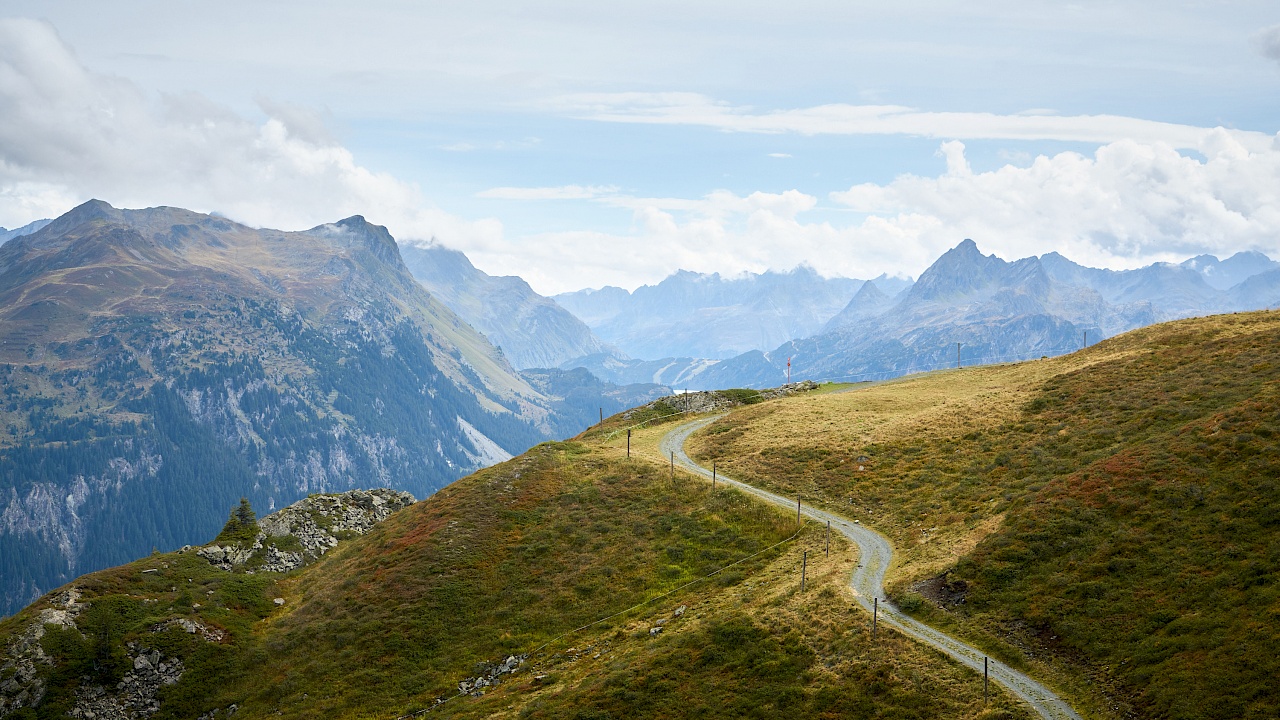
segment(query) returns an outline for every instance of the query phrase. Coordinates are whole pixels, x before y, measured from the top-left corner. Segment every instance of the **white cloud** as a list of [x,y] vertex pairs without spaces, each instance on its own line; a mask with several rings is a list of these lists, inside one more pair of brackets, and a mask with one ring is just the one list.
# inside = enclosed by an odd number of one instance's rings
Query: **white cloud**
[[[735,106],[695,93],[630,93],[575,94],[556,99],[548,108],[584,119],[606,122],[704,126],[730,132],[862,135],[906,135],[943,139],[1045,140],[1096,143],[1105,143],[1123,139],[1165,143],[1176,148],[1199,150],[1221,130],[1105,114],[1060,116],[1042,108],[1012,115],[969,112],[931,112],[903,106],[831,104],[795,109],[764,111]],[[1253,151],[1271,146],[1272,137],[1260,132],[1227,130],[1235,140]]]
[[[946,171],[935,177],[903,176],[887,183],[857,185],[828,196],[844,209],[820,208],[820,196],[793,190],[780,193],[714,192],[694,198],[628,196],[612,186],[506,187],[483,191],[481,197],[503,200],[579,200],[630,211],[629,232],[572,231],[508,237],[496,220],[468,221],[434,207],[415,186],[361,165],[327,130],[323,114],[259,98],[268,120],[256,123],[197,94],[149,96],[128,80],[86,70],[47,23],[0,20],[0,224],[16,226],[61,212],[92,196],[126,208],[164,204],[218,212],[250,224],[291,229],[308,227],[358,213],[387,226],[401,240],[437,238],[462,250],[487,272],[520,274],[546,293],[610,283],[633,287],[681,268],[730,274],[809,263],[824,273],[866,277],[882,272],[915,274],[965,236],[1008,258],[1059,250],[1075,260],[1117,267],[1208,252],[1225,253],[1250,247],[1280,256],[1280,144],[1272,136],[1099,115],[1065,117],[1039,110],[1013,115],[923,112],[895,105],[831,105],[780,111],[756,111],[685,93],[576,96],[555,106],[562,112],[601,120],[699,125],[738,132],[911,134],[930,137],[1083,140],[1102,145],[1096,154],[1006,158],[1015,165],[975,173],[958,141],[940,144]],[[454,150],[524,149],[540,142],[530,137],[506,143],[450,146]],[[1179,150],[1195,149],[1204,159],[1186,158]]]
[[1250,247],[1275,256],[1280,249],[1280,147],[1250,153],[1223,130],[1206,139],[1204,161],[1184,156],[1170,146],[1124,140],[1102,146],[1092,157],[1070,152],[1036,158],[1027,168],[1008,165],[990,172],[972,173],[960,142],[943,143],[948,171],[939,177],[902,176],[885,185],[863,184],[830,194],[833,200],[860,212],[887,219],[907,214],[936,218],[949,238],[972,237],[1004,257],[1018,257],[1058,250],[1076,261],[1111,266],[1131,266],[1159,260],[1179,260],[1200,252],[1226,254]]
[[755,192],[744,196],[720,190],[698,199],[610,197],[604,202],[632,209],[632,227],[629,233],[582,231],[548,233],[506,240],[483,251],[469,252],[476,264],[490,272],[521,275],[541,292],[552,293],[611,284],[630,288],[656,281],[679,269],[732,274],[791,268],[805,262],[825,274],[864,277],[923,267],[947,246],[945,239],[935,246],[907,244],[939,226],[937,218],[906,214],[887,220],[872,216],[850,227],[838,227],[826,222],[805,221],[804,215],[817,209],[818,198],[792,189],[782,193]]
[[258,98],[269,119],[258,125],[196,94],[149,97],[126,79],[96,74],[83,67],[47,22],[0,19],[0,220],[16,226],[41,217],[54,216],[93,196],[122,207],[172,205],[219,213],[252,225],[298,230],[358,213],[387,226],[399,237],[428,238],[435,234],[452,237],[458,242],[484,242],[502,233],[497,221],[468,222],[432,207],[415,187],[359,165],[349,151],[335,142],[325,127],[323,117],[310,110]]
[[590,199],[617,193],[619,188],[615,186],[590,186],[568,185],[556,187],[498,187],[485,190],[477,193],[477,197],[493,199],[518,200],[559,200]]
[[1188,158],[1169,145],[1125,140],[1103,145],[1092,157],[1072,152],[1037,157],[1024,166],[1007,165],[991,172],[974,172],[957,140],[941,144],[939,151],[947,170],[936,177],[905,175],[885,184],[862,184],[829,195],[833,201],[849,209],[847,224],[815,220],[819,198],[797,191],[740,195],[721,190],[697,199],[613,197],[594,200],[633,210],[630,233],[571,232],[542,234],[504,242],[477,256],[477,263],[493,271],[521,274],[541,291],[554,292],[611,284],[629,287],[657,280],[678,269],[728,274],[790,268],[805,262],[827,274],[869,278],[882,272],[917,274],[962,238],[973,237],[984,250],[1011,259],[1058,251],[1078,262],[1095,266],[1134,267],[1158,261],[1178,261],[1206,251],[1223,257],[1246,248],[1280,257],[1280,146],[1252,153],[1223,130],[1206,138],[1204,159]]
[[1260,31],[1254,35],[1254,41],[1260,52],[1266,57],[1280,63],[1280,25],[1274,25]]
[[792,158],[793,156],[788,153],[769,153],[767,157],[782,159]]

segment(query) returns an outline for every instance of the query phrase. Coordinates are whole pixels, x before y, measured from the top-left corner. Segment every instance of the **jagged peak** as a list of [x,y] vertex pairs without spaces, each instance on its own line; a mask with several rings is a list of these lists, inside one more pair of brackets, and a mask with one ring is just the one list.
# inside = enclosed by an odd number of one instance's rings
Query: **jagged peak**
[[354,215],[332,223],[317,226],[305,232],[316,237],[338,237],[346,235],[363,241],[366,247],[379,259],[394,264],[402,264],[399,246],[386,227],[369,222],[361,215]]
[[856,302],[860,300],[874,299],[878,299],[882,298],[887,300],[888,296],[875,284],[873,280],[868,280],[863,284],[855,295],[853,300]]

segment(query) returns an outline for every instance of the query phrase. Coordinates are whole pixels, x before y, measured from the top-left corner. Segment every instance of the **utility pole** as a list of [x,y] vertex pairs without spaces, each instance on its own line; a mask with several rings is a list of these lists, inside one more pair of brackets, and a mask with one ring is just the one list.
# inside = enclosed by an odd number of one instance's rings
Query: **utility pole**
[[1083,332],[1083,347],[1087,349],[1087,330],[1086,330],[1084,331]]
[[603,422],[603,409],[604,408],[600,407],[600,423],[602,426]]
[[803,554],[802,565],[802,576],[801,593],[803,593],[805,589],[807,566],[807,550],[805,550]]
[[825,554],[827,558],[829,558],[830,520],[828,520],[826,526],[825,549]]
[[956,367],[959,368],[961,367],[961,343],[957,342],[956,344],[957,348],[957,356]]
[[873,640],[876,640],[877,631],[878,609],[878,597],[873,598],[873,621],[872,632]]
[[670,463],[670,474],[672,482],[674,483],[674,453],[672,450],[670,458],[671,458]]
[[716,464],[713,460],[713,492],[715,491],[716,485]]
[[627,458],[629,459],[631,455],[631,436],[632,430],[629,428],[627,431]]
[[984,704],[986,704],[988,700],[989,672],[988,663],[988,657],[984,656]]
[[801,499],[799,495],[797,497],[797,526],[801,525]]

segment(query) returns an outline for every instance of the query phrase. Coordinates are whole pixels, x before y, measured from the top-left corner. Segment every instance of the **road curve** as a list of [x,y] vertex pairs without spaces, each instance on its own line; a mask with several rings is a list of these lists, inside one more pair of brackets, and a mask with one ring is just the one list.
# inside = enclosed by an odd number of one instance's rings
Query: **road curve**
[[[876,532],[833,513],[802,505],[803,515],[825,522],[830,521],[832,527],[853,541],[859,547],[859,564],[850,582],[858,601],[868,612],[872,611],[874,598],[879,598],[879,622],[889,625],[927,645],[937,649],[979,673],[983,671],[984,654],[979,650],[903,614],[884,599],[883,581],[892,557],[892,547],[888,539]],[[991,679],[1007,688],[1047,720],[1081,720],[1080,716],[1065,702],[1038,682],[992,658],[988,665]],[[684,443],[691,434],[724,416],[719,415],[682,424],[666,434],[660,442],[660,450],[665,457],[674,457],[676,463],[695,474],[711,478],[712,472],[693,462],[683,451]],[[795,508],[797,499],[780,496],[717,473],[717,480],[780,506]]]

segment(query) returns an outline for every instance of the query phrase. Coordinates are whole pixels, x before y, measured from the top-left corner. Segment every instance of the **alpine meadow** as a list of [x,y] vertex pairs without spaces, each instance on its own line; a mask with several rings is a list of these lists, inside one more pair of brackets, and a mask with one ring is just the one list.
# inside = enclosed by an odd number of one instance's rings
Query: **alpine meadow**
[[7,0],[0,9],[0,720],[425,720],[431,718],[535,720],[1275,720],[1280,714],[1280,27],[1275,0],[852,3],[821,0],[404,3]]

